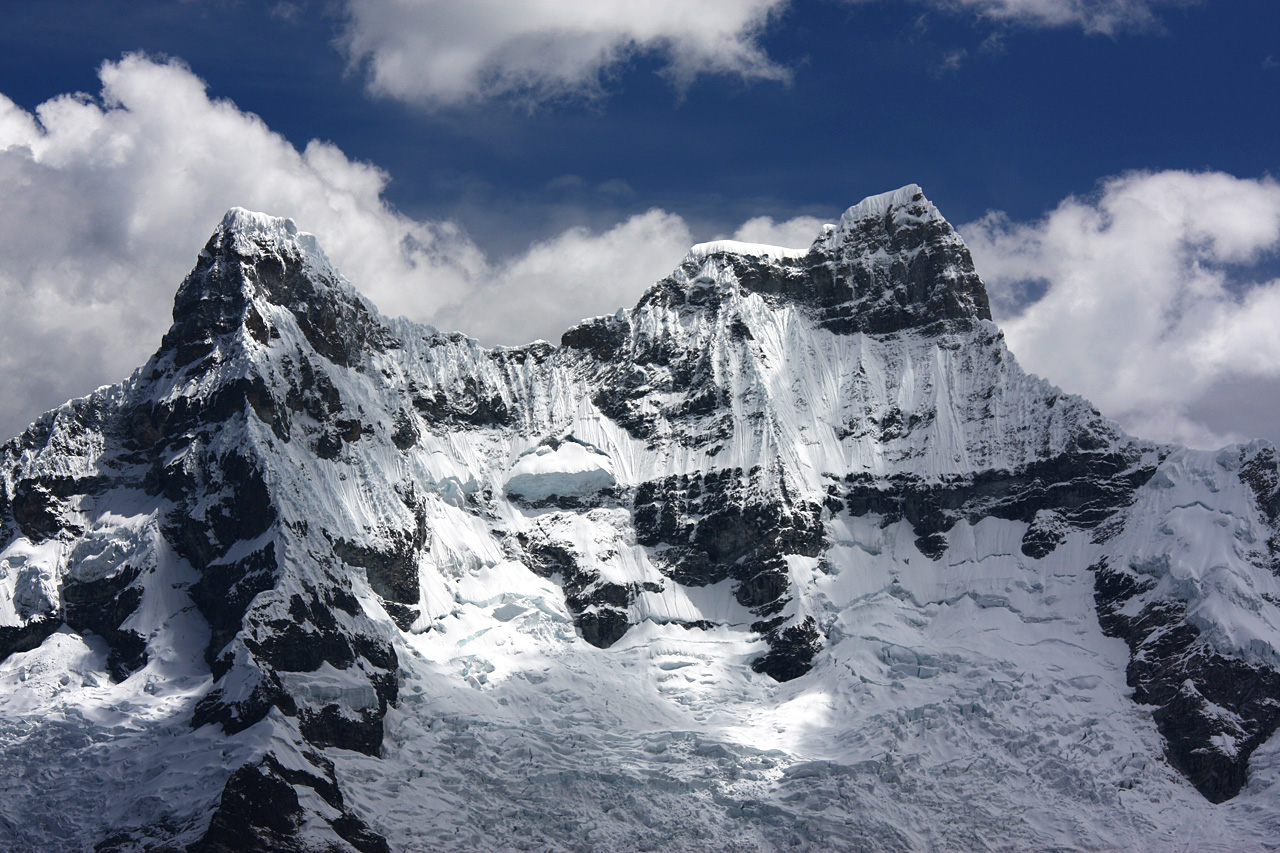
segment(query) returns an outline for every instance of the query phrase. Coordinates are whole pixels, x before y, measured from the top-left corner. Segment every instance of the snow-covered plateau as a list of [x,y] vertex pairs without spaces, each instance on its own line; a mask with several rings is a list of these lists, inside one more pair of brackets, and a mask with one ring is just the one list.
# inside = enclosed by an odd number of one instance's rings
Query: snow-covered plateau
[[0,449],[0,851],[282,851],[1265,850],[1280,841],[1280,476],[1275,448],[1262,441],[1206,453],[1131,438],[1086,402],[1020,370],[992,317],[965,244],[915,185],[863,200],[803,251],[725,241],[699,245],[631,310],[582,322],[553,344],[487,349],[465,336],[380,316],[291,221],[231,210],[176,293],[173,324],[154,357],[127,380],[50,412]]

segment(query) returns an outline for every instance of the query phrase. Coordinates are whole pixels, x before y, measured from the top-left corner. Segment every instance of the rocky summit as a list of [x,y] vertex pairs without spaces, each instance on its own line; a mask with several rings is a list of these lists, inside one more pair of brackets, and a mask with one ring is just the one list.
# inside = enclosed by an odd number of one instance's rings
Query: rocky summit
[[985,290],[963,241],[915,185],[861,201],[802,250],[729,242],[700,244],[631,310],[582,322],[553,343],[486,349],[466,336],[379,315],[293,222],[237,209],[227,214],[176,294],[172,326],[153,358],[127,380],[51,411],[0,449],[0,851],[213,851],[1274,849],[1280,828],[1280,658],[1280,471],[1274,446],[1261,441],[1206,453],[1132,438],[1083,400],[1021,370],[992,320]]

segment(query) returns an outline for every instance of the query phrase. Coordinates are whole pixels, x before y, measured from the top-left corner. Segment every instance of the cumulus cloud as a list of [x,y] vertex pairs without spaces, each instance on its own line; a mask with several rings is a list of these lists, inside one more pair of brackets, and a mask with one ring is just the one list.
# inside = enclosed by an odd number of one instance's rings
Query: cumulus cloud
[[766,215],[747,220],[734,234],[732,239],[747,242],[778,246],[797,249],[806,249],[821,235],[824,224],[822,220],[809,216],[801,216],[779,222]]
[[[1027,368],[1088,399],[1140,435],[1206,447],[1253,435],[1280,438],[1280,401],[1274,394],[1280,375],[1280,280],[1265,273],[1280,247],[1280,184],[1271,178],[1243,179],[1220,173],[1166,172],[1129,174],[1105,181],[1094,198],[1068,198],[1039,222],[1017,223],[996,212],[960,228],[991,291],[995,312],[1017,357]],[[1250,387],[1269,405],[1250,407],[1249,419],[1222,417],[1216,406],[1247,395]]]
[[450,106],[493,97],[515,97],[534,102],[567,97],[594,97],[601,93],[605,80],[638,54],[652,55],[663,61],[666,75],[682,90],[701,74],[728,74],[751,80],[785,80],[789,72],[771,60],[757,42],[764,27],[787,4],[787,0],[643,0],[595,0],[587,4],[557,0],[466,0],[345,0],[346,24],[340,43],[352,64],[365,70],[371,92],[428,107]]
[[645,288],[672,272],[693,241],[688,225],[679,216],[656,209],[633,217],[598,235],[586,228],[573,228],[547,241],[535,243],[523,254],[496,265],[492,275],[478,286],[469,299],[441,313],[435,322],[450,328],[458,328],[487,341],[510,343],[544,339],[559,343],[559,334],[580,317],[632,305]]
[[[1006,25],[1042,28],[1077,26],[1090,33],[1111,35],[1124,31],[1148,29],[1158,25],[1157,11],[1160,6],[1185,6],[1198,0],[917,0],[945,12],[975,14],[990,21]],[[852,2],[869,2],[869,0],[852,0]]]
[[370,165],[352,161],[330,144],[314,141],[300,152],[253,115],[208,97],[203,83],[181,64],[134,55],[101,67],[101,96],[64,95],[40,105],[33,116],[0,95],[0,302],[0,370],[7,392],[0,401],[0,429],[10,435],[39,412],[102,383],[118,380],[143,361],[166,327],[173,291],[226,208],[236,205],[292,216],[319,235],[340,264],[388,309],[420,315],[465,297],[471,278],[485,270],[484,258],[459,229],[448,223],[415,222],[393,211],[380,197],[388,176]]
[[64,95],[42,104],[31,115],[0,94],[0,324],[0,370],[6,394],[0,395],[0,436],[14,435],[42,411],[124,377],[150,355],[168,325],[173,293],[226,209],[235,205],[294,218],[302,229],[314,232],[339,269],[385,312],[477,335],[487,344],[517,344],[540,337],[551,339],[581,318],[633,304],[646,287],[675,267],[693,240],[682,218],[654,209],[600,232],[575,228],[503,260],[487,257],[457,225],[406,218],[382,198],[389,177],[374,166],[352,160],[333,145],[313,140],[301,151],[235,104],[210,98],[202,81],[182,64],[133,55],[101,67],[101,95]]

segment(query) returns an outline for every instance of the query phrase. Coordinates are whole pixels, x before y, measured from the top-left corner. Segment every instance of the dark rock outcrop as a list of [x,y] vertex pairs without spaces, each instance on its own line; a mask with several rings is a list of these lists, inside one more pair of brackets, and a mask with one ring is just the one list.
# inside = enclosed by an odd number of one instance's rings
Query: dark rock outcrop
[[359,818],[345,809],[343,797],[334,779],[332,764],[316,753],[305,755],[315,772],[287,768],[271,755],[257,763],[244,765],[234,772],[224,787],[218,806],[203,837],[187,848],[187,853],[239,853],[258,850],[280,853],[311,853],[317,849],[314,829],[311,841],[299,841],[297,835],[311,814],[299,801],[299,788],[309,789],[340,814],[337,818],[325,821],[333,837],[332,849],[339,849],[342,841],[360,853],[388,853],[390,849],[386,841]]
[[1134,446],[1123,451],[1076,452],[1033,463],[1015,471],[990,470],[944,482],[929,482],[915,477],[896,475],[882,481],[866,476],[847,475],[841,487],[829,490],[830,499],[843,504],[853,516],[880,515],[886,525],[906,518],[917,535],[916,545],[925,555],[938,560],[947,548],[946,533],[962,518],[974,524],[986,516],[1029,523],[1021,548],[1026,556],[1043,557],[1054,549],[1068,530],[1092,530],[1132,503],[1136,492],[1156,471],[1155,459],[1145,459],[1141,447]]
[[1100,624],[1105,634],[1125,640],[1132,653],[1126,676],[1136,702],[1154,706],[1153,717],[1165,741],[1167,758],[1210,802],[1222,803],[1236,796],[1247,782],[1249,757],[1280,728],[1280,674],[1270,668],[1221,654],[1204,642],[1199,629],[1186,619],[1186,606],[1177,600],[1150,602],[1133,615],[1125,604],[1155,586],[1155,580],[1103,561],[1091,567],[1094,574],[1094,592]]
[[756,664],[756,670],[785,681],[805,673],[822,642],[812,618],[797,624],[777,617],[788,603],[791,584],[786,555],[819,556],[825,548],[822,506],[792,498],[784,478],[775,480],[766,470],[727,469],[702,475],[682,475],[642,484],[635,493],[633,516],[637,542],[654,549],[653,559],[671,579],[686,586],[703,586],[733,579],[735,599],[762,620],[752,626],[771,645],[771,651]]

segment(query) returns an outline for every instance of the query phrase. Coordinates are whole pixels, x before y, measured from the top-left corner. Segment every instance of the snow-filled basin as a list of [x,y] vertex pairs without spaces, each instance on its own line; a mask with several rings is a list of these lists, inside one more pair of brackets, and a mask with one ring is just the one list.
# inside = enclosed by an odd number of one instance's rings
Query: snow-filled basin
[[527,501],[539,501],[554,497],[588,497],[614,485],[616,481],[609,458],[593,447],[574,441],[563,441],[553,445],[542,445],[522,455],[512,467],[506,486],[507,495]]

